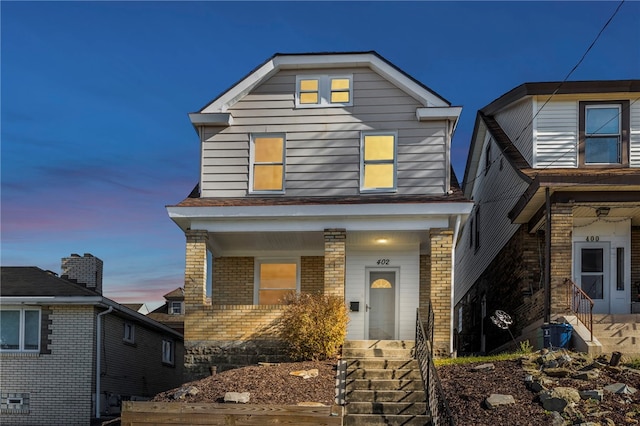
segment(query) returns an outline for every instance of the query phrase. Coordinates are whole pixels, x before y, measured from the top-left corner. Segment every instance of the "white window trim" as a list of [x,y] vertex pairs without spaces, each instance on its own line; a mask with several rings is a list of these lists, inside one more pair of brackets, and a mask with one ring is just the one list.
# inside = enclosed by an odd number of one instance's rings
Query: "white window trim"
[[[384,193],[397,192],[398,178],[398,170],[397,166],[398,160],[398,131],[367,131],[365,132],[361,132],[360,149],[360,193]],[[394,170],[393,183],[393,187],[389,188],[364,188],[365,170],[364,152],[365,142],[365,136],[386,136],[392,135],[394,138],[394,153],[393,166]],[[387,164],[390,162],[384,162],[383,164]]]
[[[282,133],[252,133],[250,136],[250,153],[249,176],[249,194],[285,194],[286,168],[286,134]],[[254,168],[255,164],[254,157],[254,139],[257,138],[282,138],[283,142],[282,159],[282,190],[254,190]],[[263,165],[267,163],[259,163]]]
[[[353,106],[353,74],[337,74],[333,75],[296,75],[295,104],[296,108],[319,108],[336,107]],[[330,84],[332,79],[349,79],[349,102],[343,103],[334,103],[330,102],[331,88]],[[312,80],[317,78],[318,82],[318,103],[314,104],[300,103],[300,80]]]
[[276,263],[291,264],[296,264],[296,292],[299,293],[300,291],[300,280],[301,276],[300,265],[300,257],[284,257],[282,258],[255,258],[254,273],[254,305],[259,305],[260,276],[260,266],[263,264],[272,264]]
[[[40,307],[14,307],[9,306],[0,308],[0,311],[20,311],[19,328],[19,349],[4,349],[0,348],[0,352],[7,353],[39,353],[41,348],[41,335],[42,313]],[[37,349],[24,349],[25,341],[25,311],[38,311],[38,316],[37,339],[38,345]]]
[[[175,344],[173,340],[163,339],[161,348],[162,352],[162,364],[174,365],[175,361]],[[169,353],[167,354],[165,347],[169,349]]]
[[[135,343],[135,326],[133,323],[129,322],[124,322],[123,327],[123,341],[127,343],[131,343],[131,344]],[[127,331],[128,327],[131,331],[131,335],[129,338]]]

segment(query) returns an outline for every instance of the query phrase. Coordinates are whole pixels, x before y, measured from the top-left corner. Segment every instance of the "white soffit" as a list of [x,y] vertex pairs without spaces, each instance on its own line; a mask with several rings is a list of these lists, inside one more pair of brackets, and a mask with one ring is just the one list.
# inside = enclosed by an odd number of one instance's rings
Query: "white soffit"
[[416,108],[416,116],[419,121],[429,121],[450,120],[457,121],[462,111],[462,107],[427,107],[425,108]]
[[311,69],[357,67],[367,66],[381,75],[419,101],[426,107],[450,107],[445,101],[379,57],[371,53],[356,53],[352,54],[300,55],[284,55],[274,57],[200,111],[203,113],[223,113],[243,97],[249,93],[258,85],[282,69]]

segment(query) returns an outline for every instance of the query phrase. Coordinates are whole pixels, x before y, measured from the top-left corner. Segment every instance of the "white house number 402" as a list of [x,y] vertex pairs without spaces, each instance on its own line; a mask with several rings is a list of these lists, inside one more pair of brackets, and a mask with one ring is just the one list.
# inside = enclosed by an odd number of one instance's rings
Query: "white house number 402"
[[598,242],[599,240],[599,236],[587,236],[586,239],[587,242]]
[[376,263],[378,264],[376,265],[389,265],[390,263],[390,259],[378,259]]

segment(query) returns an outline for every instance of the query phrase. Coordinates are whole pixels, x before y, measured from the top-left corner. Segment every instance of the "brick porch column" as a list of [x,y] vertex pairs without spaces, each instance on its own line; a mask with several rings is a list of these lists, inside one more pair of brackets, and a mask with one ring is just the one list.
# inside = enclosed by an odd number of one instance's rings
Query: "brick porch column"
[[185,277],[184,287],[185,293],[185,309],[187,313],[191,310],[190,307],[201,306],[205,304],[206,296],[207,264],[207,250],[208,232],[204,230],[187,230],[185,234],[186,236],[186,254]]
[[325,245],[324,254],[324,295],[335,295],[344,298],[345,279],[346,229],[324,229],[324,241]]
[[573,205],[569,203],[556,203],[551,205],[551,257],[550,261],[551,271],[550,289],[551,297],[551,303],[550,307],[552,320],[555,315],[566,314],[569,308],[567,301],[567,287],[564,280],[572,277],[572,240],[573,218]]
[[448,357],[451,351],[452,317],[451,293],[452,289],[452,261],[453,239],[453,230],[443,229],[441,230],[432,230],[430,234],[431,259],[430,266],[430,277],[431,281],[430,290],[430,297],[434,315],[434,333],[433,342],[435,356]]

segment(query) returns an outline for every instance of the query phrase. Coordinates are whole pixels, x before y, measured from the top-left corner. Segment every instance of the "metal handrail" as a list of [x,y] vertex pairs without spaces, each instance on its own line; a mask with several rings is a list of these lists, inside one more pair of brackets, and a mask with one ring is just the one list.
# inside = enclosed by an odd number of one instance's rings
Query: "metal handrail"
[[429,305],[429,310],[427,328],[429,335],[425,330],[423,323],[421,319],[419,309],[417,310],[416,325],[415,356],[420,368],[423,380],[423,384],[432,421],[433,426],[455,426],[455,420],[449,407],[433,361],[433,346],[432,342],[433,330],[433,313]]
[[583,323],[590,333],[590,341],[593,341],[593,313],[594,301],[578,286],[570,279],[566,277],[565,283],[568,287],[568,303],[572,312],[574,312],[579,320]]

